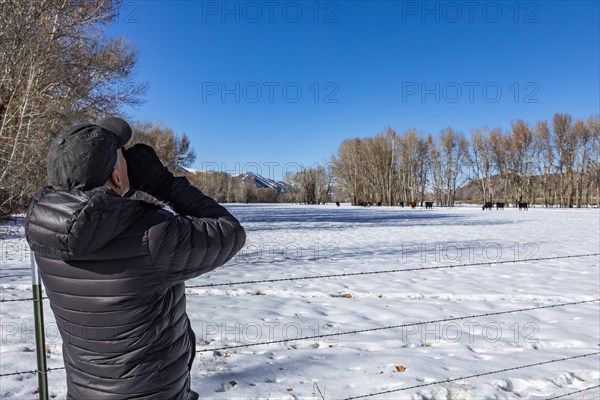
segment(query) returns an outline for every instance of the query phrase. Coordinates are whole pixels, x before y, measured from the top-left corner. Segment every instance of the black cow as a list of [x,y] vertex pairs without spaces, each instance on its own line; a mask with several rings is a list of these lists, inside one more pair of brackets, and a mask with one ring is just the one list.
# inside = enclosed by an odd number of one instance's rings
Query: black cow
[[528,203],[526,202],[519,202],[518,205],[519,210],[524,209],[524,210],[528,210]]
[[432,209],[433,207],[433,202],[425,202],[425,208],[428,209]]
[[398,205],[402,207],[404,207],[404,202],[399,202]]
[[340,207],[340,203],[338,200],[336,203],[337,208],[338,207]]
[[497,210],[501,209],[503,210],[504,208],[504,204],[506,203],[501,202],[497,202],[496,205]]
[[493,207],[492,202],[485,202],[485,203],[482,208],[482,210],[486,210],[487,209],[492,210]]

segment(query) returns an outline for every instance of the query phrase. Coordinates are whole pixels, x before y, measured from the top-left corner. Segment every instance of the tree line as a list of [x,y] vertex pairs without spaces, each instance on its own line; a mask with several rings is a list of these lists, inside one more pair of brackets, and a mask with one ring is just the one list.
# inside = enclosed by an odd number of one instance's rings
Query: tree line
[[543,120],[531,126],[522,120],[513,121],[510,130],[482,128],[472,131],[469,137],[448,127],[435,138],[429,134],[418,134],[413,128],[400,135],[390,128],[375,137],[344,140],[332,160],[332,170],[339,186],[352,205],[367,204],[396,205],[402,203],[434,201],[441,206],[454,206],[458,188],[470,182],[476,186],[482,203],[498,201],[513,204],[524,202],[548,206],[577,207],[598,203],[600,198],[600,121],[597,115],[586,119],[574,119],[568,114],[555,113],[550,124]]
[[461,187],[476,187],[478,202],[499,202],[516,205],[523,202],[547,206],[576,207],[598,204],[600,197],[600,121],[598,115],[585,119],[574,119],[570,114],[555,113],[550,122],[543,120],[531,126],[522,120],[513,121],[509,130],[483,127],[473,130],[468,137],[452,128],[447,128],[435,136],[410,129],[401,134],[388,127],[381,133],[373,137],[348,139],[343,141],[327,165],[305,168],[284,177],[283,192],[279,193],[274,189],[258,189],[248,175],[233,177],[223,172],[196,172],[189,175],[190,180],[208,194],[221,202],[291,202],[307,204],[323,204],[333,201],[348,201],[354,205],[394,205],[416,203],[422,205],[426,201],[434,201],[439,206],[455,206]]

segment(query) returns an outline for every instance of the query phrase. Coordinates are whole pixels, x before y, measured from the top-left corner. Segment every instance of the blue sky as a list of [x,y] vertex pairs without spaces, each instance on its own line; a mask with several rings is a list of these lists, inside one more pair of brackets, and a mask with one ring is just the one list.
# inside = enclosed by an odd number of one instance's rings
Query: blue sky
[[146,104],[126,112],[134,120],[162,121],[178,133],[187,133],[198,156],[194,168],[225,170],[234,174],[246,168],[278,180],[284,170],[326,162],[345,138],[374,136],[389,125],[399,133],[411,127],[434,135],[449,126],[468,135],[472,129],[485,125],[509,129],[511,120],[522,119],[531,123],[550,119],[555,112],[567,112],[578,118],[600,113],[600,9],[598,1],[461,1],[453,2],[391,1],[279,1],[235,2],[207,1],[124,1],[117,23],[108,30],[110,35],[124,35],[141,49],[136,79],[150,84]]

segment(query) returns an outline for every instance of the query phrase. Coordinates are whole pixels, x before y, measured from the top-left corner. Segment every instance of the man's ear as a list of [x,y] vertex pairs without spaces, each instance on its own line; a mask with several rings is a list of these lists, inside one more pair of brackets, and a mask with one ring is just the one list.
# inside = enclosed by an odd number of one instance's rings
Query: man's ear
[[116,168],[112,170],[110,177],[111,183],[120,189],[122,186],[122,182],[119,173]]
[[123,187],[122,189],[123,184],[122,180],[117,169],[113,169],[110,176],[106,183],[111,189],[120,195],[124,194],[122,193]]

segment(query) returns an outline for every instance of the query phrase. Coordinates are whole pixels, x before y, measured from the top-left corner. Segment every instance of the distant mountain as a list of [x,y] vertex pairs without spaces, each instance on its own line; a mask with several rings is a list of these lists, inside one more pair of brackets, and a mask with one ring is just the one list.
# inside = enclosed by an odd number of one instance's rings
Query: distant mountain
[[286,192],[286,186],[285,182],[279,181],[274,180],[252,172],[248,171],[233,177],[234,181],[238,181],[242,184],[248,181],[252,182],[254,186],[259,189],[266,189],[271,188],[276,190],[278,194]]

